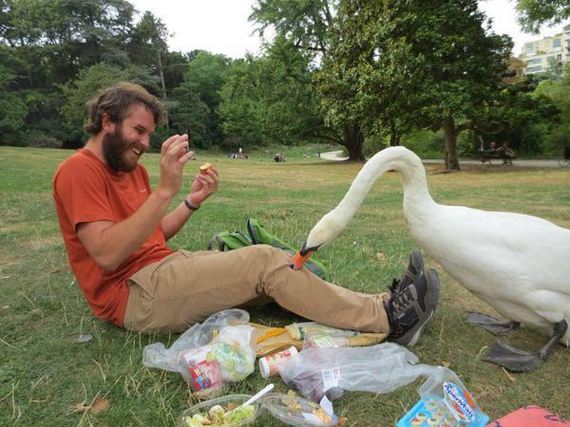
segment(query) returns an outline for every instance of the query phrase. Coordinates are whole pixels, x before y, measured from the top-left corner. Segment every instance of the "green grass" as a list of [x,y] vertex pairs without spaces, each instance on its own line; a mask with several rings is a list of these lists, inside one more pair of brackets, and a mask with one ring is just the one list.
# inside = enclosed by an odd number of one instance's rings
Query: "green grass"
[[[178,414],[193,402],[181,375],[142,367],[142,348],[153,341],[172,342],[177,336],[132,334],[93,318],[68,268],[51,197],[51,178],[58,163],[72,153],[68,151],[0,147],[0,392],[0,425],[173,425]],[[259,152],[246,161],[198,152],[199,160],[189,165],[184,191],[189,189],[189,180],[203,160],[214,161],[223,177],[220,190],[170,243],[174,248],[204,249],[213,232],[239,229],[244,231],[247,216],[257,217],[271,233],[299,246],[314,223],[340,200],[360,166],[353,163],[330,163],[296,154],[284,164],[270,162],[271,153]],[[570,419],[567,391],[570,378],[570,350],[559,346],[547,364],[534,373],[510,374],[480,359],[495,337],[464,324],[464,310],[481,310],[493,314],[490,308],[461,287],[428,258],[425,263],[438,269],[442,282],[442,304],[420,344],[413,349],[423,363],[448,365],[459,375],[493,419],[524,405],[537,403]],[[344,234],[320,253],[320,260],[330,267],[334,282],[359,291],[379,292],[402,272],[414,243],[402,216],[402,184],[398,174],[387,174],[379,181]],[[440,202],[488,209],[509,210],[540,216],[570,228],[570,170],[507,169],[499,167],[471,167],[458,174],[430,174],[428,179],[433,197]],[[420,381],[389,394],[348,393],[334,405],[338,413],[348,417],[348,426],[392,426],[418,398],[415,390]],[[528,349],[539,349],[545,338],[525,328],[507,339],[513,344]],[[251,312],[254,321],[275,324],[289,324],[295,318],[263,308]],[[72,412],[72,406],[83,401],[91,403],[96,397],[108,399],[110,407],[98,415]],[[254,393],[266,383],[257,372],[245,380],[231,386],[228,392]],[[146,154],[144,160],[154,185],[158,178],[158,154]],[[80,332],[94,335],[89,343],[76,342]],[[279,378],[275,380],[278,391],[288,390]],[[385,264],[378,261],[377,253],[384,252]],[[259,425],[277,425],[266,418]]]

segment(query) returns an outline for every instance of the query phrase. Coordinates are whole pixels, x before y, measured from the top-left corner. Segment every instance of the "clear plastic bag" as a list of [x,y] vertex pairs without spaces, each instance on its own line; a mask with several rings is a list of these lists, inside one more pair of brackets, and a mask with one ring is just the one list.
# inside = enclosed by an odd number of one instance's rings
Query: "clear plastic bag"
[[288,384],[295,387],[306,397],[316,402],[320,401],[325,394],[332,400],[340,397],[344,390],[355,391],[367,391],[377,393],[387,393],[410,383],[420,376],[429,377],[436,374],[437,367],[417,363],[418,359],[414,354],[399,345],[391,343],[385,343],[374,346],[357,348],[346,347],[342,348],[306,348],[290,359],[279,365],[279,372],[283,380]]
[[189,384],[197,397],[202,398],[210,398],[220,393],[224,382],[233,381],[240,381],[253,372],[255,363],[255,354],[252,342],[253,327],[248,325],[249,315],[246,311],[238,309],[231,309],[222,311],[211,316],[202,323],[194,325],[181,335],[168,350],[162,343],[156,343],[146,346],[143,351],[143,366],[157,368],[180,373]]
[[347,337],[357,335],[356,331],[335,328],[315,322],[302,322],[298,323],[293,323],[285,328],[293,339],[304,340],[309,336],[319,336],[342,337]]

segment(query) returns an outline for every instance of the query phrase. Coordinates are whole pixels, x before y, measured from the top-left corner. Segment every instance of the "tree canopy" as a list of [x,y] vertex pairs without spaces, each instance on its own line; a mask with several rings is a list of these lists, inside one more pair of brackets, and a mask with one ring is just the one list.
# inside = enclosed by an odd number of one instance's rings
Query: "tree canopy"
[[519,21],[525,30],[537,33],[541,26],[545,24],[558,24],[570,18],[570,0],[518,0],[516,7],[519,14]]
[[[171,132],[190,132],[191,142],[198,147],[230,149],[276,144],[296,144],[321,141],[343,145],[352,160],[363,160],[365,143],[396,145],[429,128],[445,155],[447,168],[459,168],[457,148],[464,130],[484,138],[501,137],[515,148],[531,153],[558,151],[566,128],[566,71],[558,64],[536,78],[521,75],[523,64],[510,56],[512,43],[507,36],[493,34],[486,18],[474,0],[403,1],[313,0],[257,0],[250,17],[261,34],[270,29],[275,35],[258,56],[250,55],[236,60],[206,51],[175,52],[168,49],[169,28],[150,12],[139,13],[128,0],[0,0],[0,144],[79,147],[87,136],[82,130],[85,102],[99,90],[122,79],[139,83],[165,103],[168,115],[166,128],[159,128],[151,143],[156,149]],[[537,2],[520,0],[517,5],[523,17],[536,25],[557,21],[568,15],[568,1]]]

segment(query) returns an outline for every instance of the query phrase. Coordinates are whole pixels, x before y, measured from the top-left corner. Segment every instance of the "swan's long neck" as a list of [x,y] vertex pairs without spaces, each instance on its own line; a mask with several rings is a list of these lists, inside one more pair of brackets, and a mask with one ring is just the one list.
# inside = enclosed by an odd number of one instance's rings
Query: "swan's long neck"
[[329,213],[342,222],[345,227],[357,211],[376,180],[388,170],[396,170],[402,174],[404,188],[404,211],[408,220],[412,217],[421,216],[422,212],[426,212],[436,204],[431,197],[428,190],[425,170],[419,157],[409,150],[403,147],[390,147],[374,155],[362,168],[354,180],[350,188],[336,208]]

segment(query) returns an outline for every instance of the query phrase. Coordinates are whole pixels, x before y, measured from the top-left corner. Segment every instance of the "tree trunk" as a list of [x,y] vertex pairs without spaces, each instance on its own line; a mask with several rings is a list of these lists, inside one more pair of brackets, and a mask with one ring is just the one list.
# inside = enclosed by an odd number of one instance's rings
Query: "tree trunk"
[[460,170],[459,162],[458,161],[456,148],[457,142],[457,130],[453,119],[450,115],[443,121],[444,139],[444,157],[446,170]]
[[[157,63],[158,67],[161,86],[163,100],[164,100],[165,103],[167,99],[166,91],[164,75],[161,57],[160,50],[161,49],[157,49]],[[164,112],[165,116],[165,121],[166,121],[165,125],[167,129],[169,129],[169,125],[168,114],[166,107]]]
[[390,136],[390,146],[399,146],[400,144],[400,135],[397,128],[394,120],[390,120],[390,129],[391,127]]
[[344,127],[344,145],[348,152],[349,160],[358,161],[363,161],[364,157],[362,152],[363,148],[364,136],[361,129],[360,125],[351,124]]

